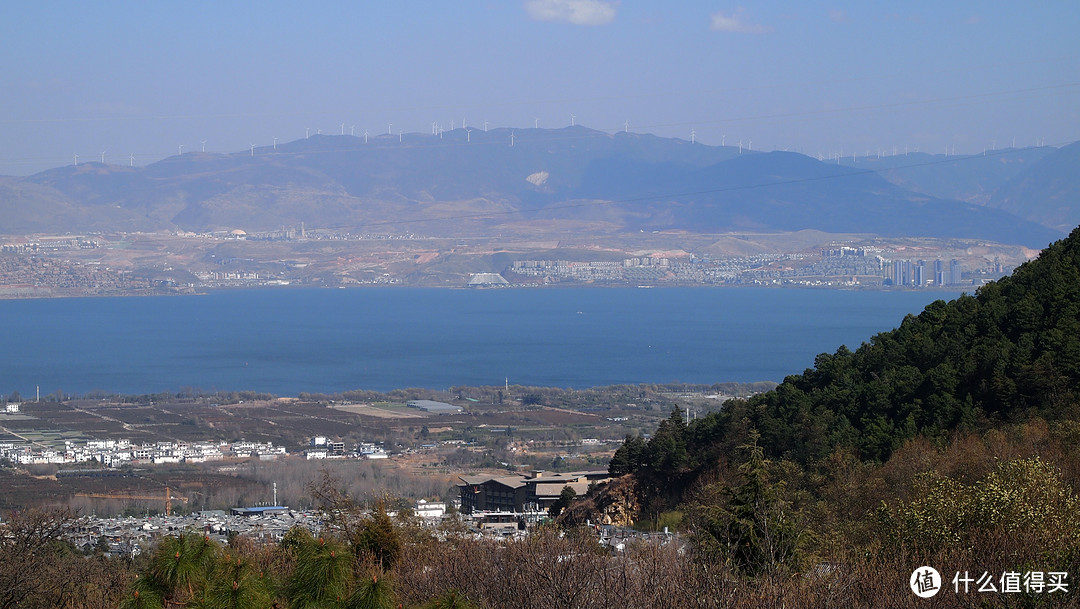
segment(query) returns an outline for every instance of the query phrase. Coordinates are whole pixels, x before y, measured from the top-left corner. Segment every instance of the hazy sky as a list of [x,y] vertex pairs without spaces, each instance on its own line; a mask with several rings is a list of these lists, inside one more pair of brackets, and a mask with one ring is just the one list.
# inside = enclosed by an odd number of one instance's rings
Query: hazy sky
[[791,149],[809,154],[902,149],[971,153],[995,146],[1059,145],[1080,139],[1080,2],[908,1],[898,3],[790,1],[739,3],[716,1],[657,2],[585,0],[402,2],[39,2],[15,0],[0,10],[0,174],[28,174],[80,160],[114,163],[144,165],[183,150],[231,152],[298,139],[309,133],[369,133],[430,132],[433,120],[447,129],[465,119],[470,127],[558,128],[572,122],[609,132],[624,129],[689,139],[691,130],[702,143],[753,144],[754,150]]

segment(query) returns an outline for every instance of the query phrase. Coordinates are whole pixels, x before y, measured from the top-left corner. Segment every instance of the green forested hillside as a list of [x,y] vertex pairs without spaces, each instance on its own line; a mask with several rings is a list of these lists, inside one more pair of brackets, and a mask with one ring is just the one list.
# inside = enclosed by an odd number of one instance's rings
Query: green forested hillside
[[[611,461],[610,472],[635,489],[639,515],[650,527],[671,524],[691,533],[700,555],[727,562],[743,574],[782,573],[806,568],[810,560],[840,560],[903,571],[903,564],[975,564],[993,555],[1003,571],[1024,564],[1052,564],[1061,569],[1080,569],[1080,503],[1074,490],[1080,483],[1080,233],[1079,228],[1008,277],[948,303],[939,301],[852,351],[845,347],[817,357],[813,367],[750,399],[729,401],[721,411],[687,425],[676,410],[648,440],[630,436]],[[569,517],[596,517],[585,510],[606,505],[603,493],[594,493],[568,512]]]
[[952,302],[933,302],[920,315],[907,317],[897,329],[877,335],[854,352],[842,347],[836,353],[817,356],[814,367],[800,375],[789,377],[775,391],[732,406],[723,418],[730,420],[746,417],[762,433],[762,444],[773,456],[790,455],[801,462],[822,457],[838,445],[853,446],[864,459],[885,460],[903,441],[919,433],[937,438],[955,429],[979,429],[1002,422],[1016,422],[1037,416],[1050,420],[1076,418],[1076,397],[1080,382],[1080,228],[1068,238],[1052,245],[1036,260],[1019,268],[1013,276],[983,287],[973,296],[965,295]]
[[[674,410],[649,439],[629,437],[610,462],[616,484],[589,494],[565,512],[564,524],[598,518],[619,501],[616,490],[633,489],[639,527],[673,527],[690,535],[697,559],[726,565],[741,576],[757,582],[789,581],[798,572],[811,579],[822,568],[877,574],[880,590],[849,602],[861,606],[908,606],[908,579],[915,565],[934,565],[946,575],[973,570],[1003,578],[1008,574],[1080,571],[1080,421],[1080,232],[1080,228],[1008,277],[949,303],[939,301],[852,351],[846,348],[816,357],[813,367],[750,399],[728,401],[721,411],[689,424]],[[975,596],[951,585],[944,575],[944,606],[1078,606],[1080,596],[1045,597],[1035,588],[1022,590],[1024,597],[993,593]]]
[[662,426],[647,444],[639,438],[627,443],[612,462],[612,473],[636,472],[668,479],[695,473],[746,440],[749,429],[757,430],[765,455],[806,464],[822,459],[839,447],[850,448],[863,460],[884,461],[904,442],[918,434],[941,439],[956,430],[984,430],[997,425],[1039,417],[1050,421],[1077,418],[1077,396],[1080,389],[1080,232],[1078,228],[1068,238],[1053,244],[1035,260],[1020,267],[1012,276],[982,287],[974,296],[965,295],[951,302],[933,302],[919,315],[906,317],[897,329],[877,335],[854,351],[842,346],[834,354],[821,354],[803,374],[790,376],[774,390],[746,400],[732,400],[722,411],[696,422],[673,441],[671,430],[682,425],[677,416]]

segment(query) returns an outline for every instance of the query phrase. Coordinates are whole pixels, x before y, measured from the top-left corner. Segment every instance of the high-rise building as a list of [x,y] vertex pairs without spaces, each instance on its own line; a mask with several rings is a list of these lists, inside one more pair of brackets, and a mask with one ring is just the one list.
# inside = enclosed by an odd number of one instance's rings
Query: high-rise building
[[933,281],[936,286],[942,286],[946,284],[946,279],[943,260],[937,259],[934,262],[934,277]]
[[955,259],[950,260],[949,277],[949,285],[960,285],[962,282],[962,270],[959,261]]
[[899,286],[908,286],[912,285],[912,266],[910,260],[893,260],[893,284]]
[[926,276],[927,268],[925,260],[919,260],[914,267],[913,280],[913,285],[916,287],[921,287],[925,286],[927,278]]

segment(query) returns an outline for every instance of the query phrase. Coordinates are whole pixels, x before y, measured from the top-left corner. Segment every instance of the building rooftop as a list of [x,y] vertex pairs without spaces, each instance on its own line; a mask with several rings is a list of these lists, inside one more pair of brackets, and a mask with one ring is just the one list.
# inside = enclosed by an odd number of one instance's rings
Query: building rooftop
[[461,412],[463,408],[448,403],[429,400],[409,400],[406,406],[430,412]]

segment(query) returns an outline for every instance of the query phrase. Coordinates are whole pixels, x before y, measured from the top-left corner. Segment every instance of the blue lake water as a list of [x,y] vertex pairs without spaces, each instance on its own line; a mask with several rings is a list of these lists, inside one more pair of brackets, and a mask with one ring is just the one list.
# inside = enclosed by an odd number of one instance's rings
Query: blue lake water
[[385,391],[397,388],[514,384],[579,388],[620,383],[776,381],[811,366],[815,355],[845,344],[853,349],[876,333],[897,326],[906,313],[916,313],[933,300],[955,298],[956,293],[814,290],[756,288],[566,289],[453,290],[396,288],[337,290],[297,289],[224,291],[198,296],[0,301],[0,395],[18,391],[28,397],[39,384],[43,396],[54,391],[145,393],[193,388],[205,390],[256,390],[282,395],[362,389]]

